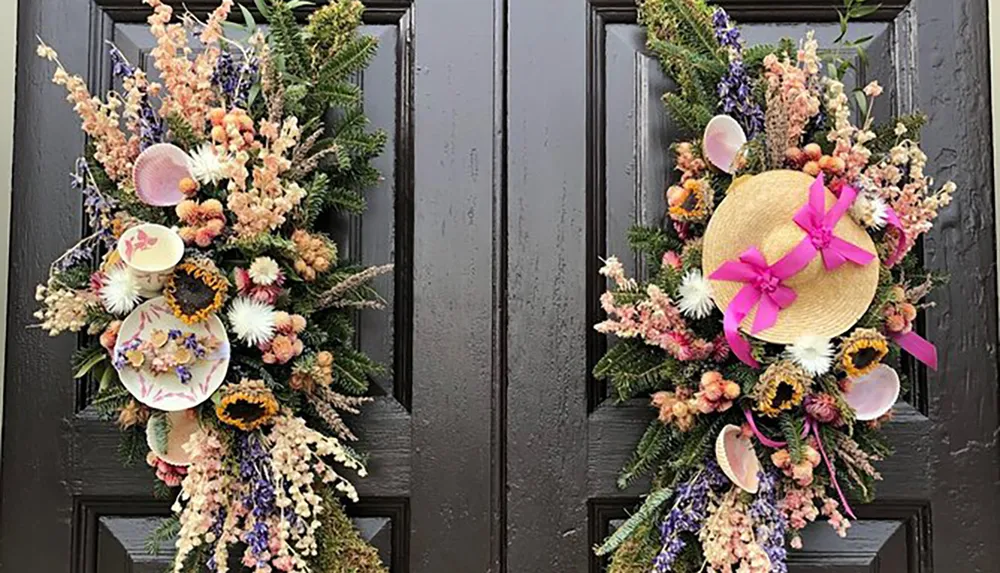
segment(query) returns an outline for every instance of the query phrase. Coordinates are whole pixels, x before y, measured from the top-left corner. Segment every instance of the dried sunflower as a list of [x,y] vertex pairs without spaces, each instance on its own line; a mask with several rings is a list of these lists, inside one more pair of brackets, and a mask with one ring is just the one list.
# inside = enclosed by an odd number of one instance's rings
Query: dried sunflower
[[707,179],[688,179],[681,185],[676,185],[669,187],[666,193],[669,209],[669,214],[672,219],[683,222],[695,222],[704,221],[711,212],[714,202],[713,190]]
[[780,360],[770,365],[760,377],[755,392],[757,402],[755,409],[765,416],[776,417],[783,411],[788,410],[801,404],[807,389],[811,384],[812,380],[807,372],[790,360]]
[[274,395],[261,380],[252,380],[244,378],[240,383],[227,385],[222,392],[222,397],[216,407],[216,413],[219,420],[245,431],[251,431],[269,422],[278,411],[278,404]]
[[188,259],[177,266],[173,274],[165,285],[163,293],[167,304],[172,310],[175,316],[188,324],[199,322],[221,309],[226,300],[229,283],[225,277],[209,259]]
[[873,370],[888,353],[888,346],[885,337],[874,329],[859,328],[853,331],[841,344],[839,359],[841,367],[850,378],[855,378],[867,374]]

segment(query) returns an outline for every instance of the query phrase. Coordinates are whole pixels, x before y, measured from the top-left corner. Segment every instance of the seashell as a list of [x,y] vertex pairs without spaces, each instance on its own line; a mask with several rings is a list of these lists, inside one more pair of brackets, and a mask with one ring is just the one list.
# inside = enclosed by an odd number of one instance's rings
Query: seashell
[[[165,462],[177,466],[187,466],[191,464],[191,456],[182,447],[200,427],[196,410],[190,409],[170,412],[166,412],[163,416],[154,416],[150,418],[146,428],[147,444],[152,452]],[[167,432],[166,445],[166,450],[161,450],[162,440],[157,440],[157,435],[163,432]]]
[[852,379],[848,389],[844,393],[845,400],[855,412],[858,421],[868,421],[877,419],[889,412],[898,399],[900,391],[900,378],[894,369],[884,364],[880,364],[868,374]]
[[155,206],[174,206],[186,198],[181,186],[183,180],[192,178],[188,155],[180,148],[172,144],[160,143],[147,148],[136,158],[133,169],[133,181],[137,195],[144,203]]
[[741,427],[734,425],[727,425],[721,431],[716,442],[716,454],[717,462],[724,473],[736,486],[749,493],[756,494],[759,488],[759,475],[761,467],[752,443],[749,438],[743,436]]
[[716,115],[707,125],[703,136],[702,149],[705,158],[712,164],[724,172],[732,174],[736,171],[735,167],[738,162],[743,147],[747,142],[746,134],[737,121],[728,115]]

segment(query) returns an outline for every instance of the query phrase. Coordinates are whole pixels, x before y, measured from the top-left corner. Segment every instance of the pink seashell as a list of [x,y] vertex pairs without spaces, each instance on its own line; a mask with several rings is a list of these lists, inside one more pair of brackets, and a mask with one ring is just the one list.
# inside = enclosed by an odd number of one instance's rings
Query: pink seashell
[[174,206],[186,198],[180,187],[181,179],[191,178],[188,155],[180,148],[172,144],[160,143],[146,148],[136,159],[133,170],[133,182],[138,196],[144,203],[155,206]]
[[[164,462],[177,466],[187,466],[191,464],[190,454],[183,449],[183,445],[189,440],[192,435],[201,430],[196,410],[181,410],[179,411],[167,412],[163,418],[152,417],[147,425],[147,444],[152,452]],[[167,440],[167,450],[161,451],[157,446],[155,437],[157,424],[169,424]]]
[[727,425],[721,431],[716,442],[716,454],[717,462],[724,473],[736,486],[749,493],[756,494],[759,488],[759,475],[761,467],[752,443],[748,437],[743,436],[742,429],[735,425]]
[[742,150],[747,141],[745,132],[736,120],[727,115],[716,115],[707,125],[704,133],[702,147],[703,154],[709,162],[724,172],[732,174],[736,171],[735,166]]
[[863,376],[852,379],[848,389],[844,394],[845,400],[855,412],[858,421],[868,421],[877,419],[889,412],[898,399],[900,391],[900,380],[895,370],[885,364],[880,364],[871,372]]

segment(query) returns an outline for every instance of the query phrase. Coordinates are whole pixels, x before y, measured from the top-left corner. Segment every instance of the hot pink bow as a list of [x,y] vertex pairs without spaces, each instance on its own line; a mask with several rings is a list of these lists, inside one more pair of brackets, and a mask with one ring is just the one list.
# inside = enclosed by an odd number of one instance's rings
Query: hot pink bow
[[710,279],[746,283],[731,301],[724,312],[724,330],[726,338],[735,355],[745,363],[755,368],[760,366],[752,356],[750,344],[739,335],[739,325],[756,305],[757,311],[751,329],[751,335],[774,326],[780,310],[786,308],[797,299],[794,290],[782,283],[798,272],[810,261],[811,256],[804,258],[794,250],[770,267],[763,255],[756,247],[751,247],[741,254],[737,261],[726,261],[710,275]]
[[843,186],[838,200],[829,211],[825,211],[825,196],[824,177],[822,172],[811,186],[808,201],[794,217],[795,223],[808,234],[795,249],[814,254],[818,251],[822,254],[824,265],[827,270],[832,270],[849,261],[859,265],[866,265],[874,259],[875,255],[834,235],[834,227],[850,207],[857,195],[857,191],[849,186]]

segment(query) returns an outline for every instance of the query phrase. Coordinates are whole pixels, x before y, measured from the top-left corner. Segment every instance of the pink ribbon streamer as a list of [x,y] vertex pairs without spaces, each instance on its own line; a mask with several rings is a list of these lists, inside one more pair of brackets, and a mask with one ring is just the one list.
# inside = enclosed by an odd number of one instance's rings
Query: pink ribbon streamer
[[852,186],[843,186],[836,202],[829,211],[825,210],[825,196],[824,177],[822,172],[810,187],[809,200],[793,218],[794,222],[808,234],[797,248],[813,254],[820,251],[826,270],[833,270],[848,261],[863,266],[872,261],[876,255],[834,235],[834,228],[853,203],[858,193]]
[[[853,520],[857,519],[836,477],[836,469],[826,453],[819,431],[819,423],[812,418],[806,417],[802,435],[804,439],[811,431],[816,440],[821,456],[824,461],[830,475],[831,481],[846,512]],[[743,411],[751,430],[757,439],[764,445],[773,449],[778,449],[786,447],[788,442],[773,440],[764,435],[756,425],[753,415],[748,408]]]
[[770,328],[776,322],[779,311],[791,305],[796,298],[795,291],[781,282],[794,275],[808,264],[815,252],[807,253],[798,248],[794,249],[773,265],[768,265],[762,253],[754,246],[741,253],[737,261],[726,261],[710,275],[710,279],[745,283],[726,308],[723,323],[726,339],[734,353],[740,360],[757,369],[760,364],[752,357],[750,344],[739,335],[739,325],[756,305],[757,311],[751,330],[751,334]]
[[889,336],[896,344],[933,370],[937,370],[938,366],[938,357],[936,348],[933,344],[916,333],[911,331],[906,333],[890,333]]

